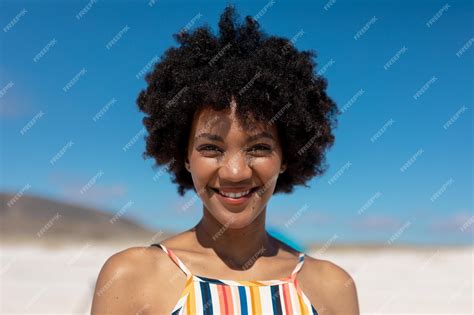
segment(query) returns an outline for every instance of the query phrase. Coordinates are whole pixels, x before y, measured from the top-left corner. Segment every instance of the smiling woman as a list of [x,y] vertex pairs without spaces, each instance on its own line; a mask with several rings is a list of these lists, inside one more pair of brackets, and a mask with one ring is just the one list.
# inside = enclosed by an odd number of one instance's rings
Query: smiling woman
[[147,132],[145,157],[153,157],[158,165],[167,165],[181,196],[190,188],[196,192],[203,204],[203,218],[192,228],[152,246],[128,248],[111,256],[102,267],[97,282],[91,313],[190,314],[319,314],[359,314],[355,283],[347,272],[331,262],[307,256],[269,235],[265,228],[267,204],[275,193],[291,193],[296,185],[305,185],[311,178],[323,174],[325,152],[334,142],[332,130],[336,122],[337,106],[327,95],[325,78],[315,75],[314,52],[298,51],[288,39],[263,34],[254,18],[246,17],[244,25],[237,24],[234,6],[227,6],[219,20],[220,36],[216,37],[207,27],[198,28],[191,33],[184,32],[174,35],[181,47],[168,49],[162,59],[146,77],[148,87],[139,94],[137,105],[146,115],[143,120]]

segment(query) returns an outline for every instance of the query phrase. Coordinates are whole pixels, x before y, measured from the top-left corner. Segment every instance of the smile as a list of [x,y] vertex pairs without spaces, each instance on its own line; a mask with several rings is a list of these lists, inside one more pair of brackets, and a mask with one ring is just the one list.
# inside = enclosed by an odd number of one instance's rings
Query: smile
[[237,192],[225,192],[211,187],[211,190],[215,192],[218,198],[222,203],[232,205],[240,205],[246,203],[258,189],[260,187],[254,187],[254,188],[243,191]]

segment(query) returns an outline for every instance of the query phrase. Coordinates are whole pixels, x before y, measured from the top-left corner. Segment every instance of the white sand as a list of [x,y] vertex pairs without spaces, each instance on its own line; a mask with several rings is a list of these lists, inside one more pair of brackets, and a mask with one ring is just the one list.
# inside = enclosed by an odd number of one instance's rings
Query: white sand
[[[396,313],[413,314],[473,314],[473,260],[474,248],[465,248],[399,249],[388,248],[380,250],[329,250],[313,254],[318,258],[330,260],[347,270],[353,277],[357,285],[361,314],[392,314]],[[86,243],[71,247],[49,248],[21,245],[23,246],[2,245],[0,269],[1,293],[0,308],[1,314],[19,313],[26,314],[45,313],[50,314],[89,314],[92,295],[97,275],[102,265],[110,255],[129,246],[123,244],[106,246]]]

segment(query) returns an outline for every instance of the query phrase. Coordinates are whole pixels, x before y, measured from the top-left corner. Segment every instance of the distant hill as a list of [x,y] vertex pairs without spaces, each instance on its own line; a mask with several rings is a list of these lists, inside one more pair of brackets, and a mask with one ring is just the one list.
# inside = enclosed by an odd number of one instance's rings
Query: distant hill
[[0,193],[0,236],[2,241],[13,242],[62,242],[74,241],[85,242],[89,241],[122,242],[127,241],[148,244],[155,243],[173,234],[173,233],[159,230],[153,231],[144,227],[123,215],[116,215],[79,205],[71,204],[38,196],[24,195],[18,198],[11,194],[5,193]]

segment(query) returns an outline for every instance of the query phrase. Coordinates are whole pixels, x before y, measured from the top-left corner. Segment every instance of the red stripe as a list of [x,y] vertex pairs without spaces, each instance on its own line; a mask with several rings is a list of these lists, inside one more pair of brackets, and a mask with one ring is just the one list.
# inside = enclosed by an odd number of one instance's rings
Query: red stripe
[[291,313],[292,315],[292,307],[291,300],[288,283],[286,283],[282,285],[283,297],[284,297],[286,314],[290,315]]
[[228,306],[226,294],[225,289],[223,285],[216,285],[217,287],[219,297],[220,311],[220,312],[224,314],[228,314]]
[[228,286],[224,286],[225,291],[227,299],[229,309],[229,313],[232,313],[234,311],[233,302],[233,298],[231,290],[232,289]]

